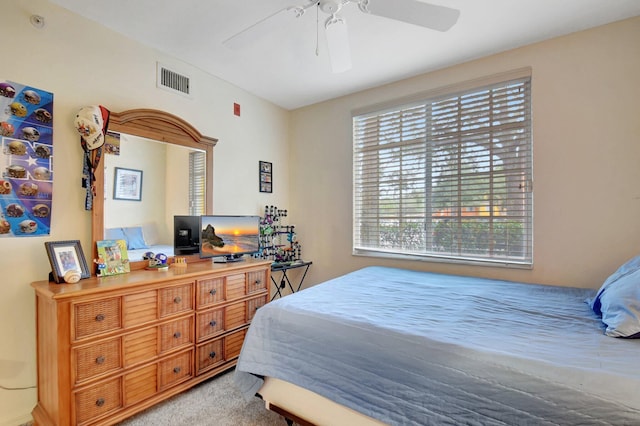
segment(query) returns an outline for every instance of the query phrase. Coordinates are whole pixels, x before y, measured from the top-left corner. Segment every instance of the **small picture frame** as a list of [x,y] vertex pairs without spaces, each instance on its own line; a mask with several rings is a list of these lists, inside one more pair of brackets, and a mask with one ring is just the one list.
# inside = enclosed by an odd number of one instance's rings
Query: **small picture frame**
[[259,161],[259,188],[260,192],[268,193],[272,193],[272,163],[264,161]]
[[71,270],[76,270],[80,272],[81,279],[89,278],[90,274],[79,240],[71,240],[67,241],[63,241],[45,242],[46,251],[52,268],[52,277],[54,282],[59,283],[64,283],[64,277],[65,273]]
[[98,276],[105,276],[121,274],[130,272],[130,266],[128,257],[127,244],[125,240],[120,239],[118,240],[102,240],[96,242],[98,258],[96,262],[98,266]]
[[143,171],[139,170],[116,167],[114,169],[114,185],[113,200],[120,200],[141,201],[142,191],[142,185]]

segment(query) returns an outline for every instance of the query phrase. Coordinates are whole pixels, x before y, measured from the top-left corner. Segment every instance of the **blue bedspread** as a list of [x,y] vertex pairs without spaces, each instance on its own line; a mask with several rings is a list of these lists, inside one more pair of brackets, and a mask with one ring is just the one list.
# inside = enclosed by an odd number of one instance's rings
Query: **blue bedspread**
[[368,267],[269,303],[257,312],[250,327],[236,369],[235,381],[248,399],[256,394],[262,383],[261,376],[270,376],[293,383],[388,424],[409,425],[505,425],[640,424],[640,341],[616,339],[603,335],[603,326],[585,302],[596,290],[535,285],[380,267]]

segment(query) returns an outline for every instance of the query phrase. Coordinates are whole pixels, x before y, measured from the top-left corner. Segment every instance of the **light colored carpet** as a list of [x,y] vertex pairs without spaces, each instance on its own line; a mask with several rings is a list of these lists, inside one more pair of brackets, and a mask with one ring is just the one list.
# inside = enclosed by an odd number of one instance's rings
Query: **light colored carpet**
[[158,426],[162,425],[183,426],[286,426],[286,422],[283,417],[266,409],[262,400],[256,397],[247,403],[233,383],[234,369],[228,372],[197,385],[190,389],[136,415],[119,424],[121,426]]

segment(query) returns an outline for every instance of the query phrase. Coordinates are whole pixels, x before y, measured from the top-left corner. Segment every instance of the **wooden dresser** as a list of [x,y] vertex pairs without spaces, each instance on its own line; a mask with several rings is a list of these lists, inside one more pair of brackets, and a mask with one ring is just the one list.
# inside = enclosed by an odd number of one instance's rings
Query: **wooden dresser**
[[214,264],[208,261],[189,264],[186,268],[171,267],[168,271],[143,270],[102,278],[92,277],[75,284],[57,284],[46,281],[32,283],[36,293],[38,403],[32,414],[36,425],[106,425],[115,423],[195,385],[235,365],[249,324],[256,310],[269,301],[270,261],[249,260],[230,264]]

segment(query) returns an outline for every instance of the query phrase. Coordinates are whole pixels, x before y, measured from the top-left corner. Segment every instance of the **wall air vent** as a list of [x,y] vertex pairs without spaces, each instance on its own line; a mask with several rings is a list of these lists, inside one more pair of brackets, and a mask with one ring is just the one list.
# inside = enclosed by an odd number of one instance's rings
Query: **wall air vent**
[[185,75],[171,70],[159,63],[157,63],[157,87],[192,98],[193,88],[191,78]]

